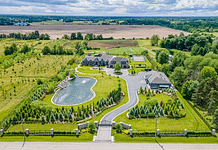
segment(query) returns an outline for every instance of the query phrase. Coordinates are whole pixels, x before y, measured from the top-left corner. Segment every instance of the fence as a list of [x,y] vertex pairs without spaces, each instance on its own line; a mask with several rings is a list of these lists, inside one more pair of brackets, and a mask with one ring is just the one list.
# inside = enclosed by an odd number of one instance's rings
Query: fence
[[207,120],[197,111],[199,110],[195,110],[197,109],[188,101],[187,102],[193,109],[197,114],[203,121],[208,127],[211,131],[212,129],[211,125],[207,122]]
[[[212,135],[213,134],[209,131],[188,131],[187,134],[186,134],[183,129],[183,131],[160,131],[158,135],[157,133],[157,136],[162,137],[211,137]],[[134,137],[155,137],[155,131],[135,131],[137,132],[133,132],[132,135]],[[129,135],[130,135],[130,133],[126,134]]]
[[72,130],[74,131],[54,131],[52,135],[51,130],[33,130],[28,132],[30,133],[27,135],[25,130],[23,135],[23,131],[8,131],[4,132],[4,135],[2,136],[23,136],[25,134],[27,136],[76,136],[76,131]]

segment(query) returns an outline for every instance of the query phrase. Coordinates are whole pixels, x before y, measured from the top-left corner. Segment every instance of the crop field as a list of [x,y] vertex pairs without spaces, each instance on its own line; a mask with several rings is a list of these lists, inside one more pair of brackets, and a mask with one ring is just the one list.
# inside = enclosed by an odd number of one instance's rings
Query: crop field
[[92,40],[94,41],[90,41],[88,44],[89,47],[100,48],[109,49],[113,48],[128,47],[138,46],[138,42],[135,40]]
[[37,84],[37,79],[40,78],[44,80],[49,77],[56,74],[57,71],[60,70],[62,65],[66,65],[66,63],[73,57],[71,56],[58,56],[54,55],[56,56],[49,56],[33,57],[22,62],[16,63],[12,66],[6,69],[4,69],[0,70],[0,120],[2,120],[12,109],[21,101],[22,101],[25,96],[32,87]]
[[114,37],[114,39],[120,39],[124,38],[127,39],[131,39],[136,38],[136,39],[149,37],[149,38],[155,34],[159,35],[160,38],[166,37],[170,34],[175,34],[179,35],[181,31],[182,32],[186,35],[190,34],[189,33],[182,31],[160,26],[152,25],[31,25],[29,26],[23,26],[25,27],[17,26],[0,26],[0,33],[8,34],[11,33],[15,33],[18,31],[21,33],[25,33],[32,32],[36,30],[37,30],[41,33],[47,33],[49,34],[51,39],[55,39],[60,38],[65,34],[66,34],[70,35],[73,31],[75,33],[80,32],[83,34],[92,33],[97,35],[102,34],[104,38]]
[[[179,119],[159,118],[158,119],[158,126],[157,126],[160,131],[180,131],[185,129],[193,131],[209,131],[209,129],[200,118],[194,111],[188,103],[182,97],[179,93],[178,91],[177,94],[177,95],[179,99],[183,102],[186,112],[186,117]],[[141,131],[139,130],[150,131],[155,131],[155,127],[156,119],[145,119],[139,118],[141,119],[135,119],[131,120],[126,117],[126,114],[128,111],[124,113],[115,118],[115,121],[131,124],[133,129],[136,130]],[[159,100],[157,101],[168,101],[170,98],[171,97],[161,94],[153,97],[151,98],[155,98]],[[141,105],[145,102],[143,101],[147,98],[145,96],[139,95],[139,99],[140,101],[138,105]]]

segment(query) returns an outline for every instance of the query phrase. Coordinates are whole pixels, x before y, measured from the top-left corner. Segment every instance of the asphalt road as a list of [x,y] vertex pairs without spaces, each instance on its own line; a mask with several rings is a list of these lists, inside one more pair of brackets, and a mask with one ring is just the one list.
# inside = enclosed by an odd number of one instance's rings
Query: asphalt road
[[127,110],[135,106],[138,102],[137,90],[139,90],[142,85],[143,88],[147,85],[145,83],[141,83],[144,81],[144,73],[142,72],[135,76],[125,75],[121,75],[120,78],[122,78],[126,80],[127,84],[129,100],[127,103],[112,111],[107,114],[101,119],[100,123],[110,122],[113,121],[114,118],[120,114],[121,114]]
[[[162,150],[162,148],[156,143],[89,143],[91,142],[83,143],[63,142],[26,142],[23,148],[21,142],[0,142],[0,150],[19,150],[17,149],[26,150],[70,150],[68,149],[75,150]],[[218,148],[218,144],[186,144],[182,143],[178,144],[164,143],[165,144],[160,144],[162,145],[164,150],[217,150]]]

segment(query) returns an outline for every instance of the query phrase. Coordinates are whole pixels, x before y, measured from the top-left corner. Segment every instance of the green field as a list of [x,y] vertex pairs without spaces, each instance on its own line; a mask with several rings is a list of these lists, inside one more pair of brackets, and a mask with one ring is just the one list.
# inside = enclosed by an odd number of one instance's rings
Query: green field
[[[159,118],[158,119],[158,129],[160,129],[160,131],[180,131],[185,129],[193,131],[209,131],[209,129],[200,118],[188,104],[185,99],[183,99],[181,95],[177,91],[177,95],[184,105],[186,112],[186,117],[179,119]],[[124,113],[115,118],[115,121],[119,122],[123,122],[129,124],[131,124],[133,129],[136,130],[141,131],[139,130],[148,131],[155,131],[155,127],[156,119],[141,119],[143,118],[130,120],[125,116],[128,111]],[[166,101],[170,99],[170,97],[162,94],[160,94],[150,98],[155,98],[159,100],[160,101]],[[141,105],[143,104],[146,97],[142,96],[139,96],[139,101],[140,99],[139,105]]]

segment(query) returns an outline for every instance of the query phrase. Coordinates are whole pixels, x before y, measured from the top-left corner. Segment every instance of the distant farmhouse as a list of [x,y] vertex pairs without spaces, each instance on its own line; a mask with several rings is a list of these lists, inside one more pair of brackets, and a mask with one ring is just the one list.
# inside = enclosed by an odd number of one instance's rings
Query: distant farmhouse
[[168,78],[164,73],[156,71],[147,71],[149,72],[145,72],[145,76],[144,77],[146,81],[146,82],[150,87],[152,89],[156,89],[158,90],[164,88],[171,88],[171,83]]
[[88,56],[88,55],[84,58],[83,59],[81,63],[81,65],[88,66],[106,66],[110,68],[114,68],[114,67],[117,62],[120,63],[121,67],[124,68],[129,68],[129,63],[127,58],[119,57],[114,56],[100,53],[99,54],[95,54],[95,56]]
[[20,23],[14,23],[14,26],[29,26],[29,24],[22,22]]

